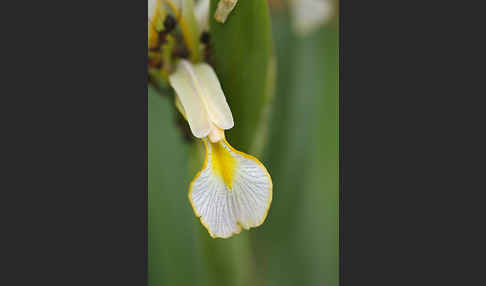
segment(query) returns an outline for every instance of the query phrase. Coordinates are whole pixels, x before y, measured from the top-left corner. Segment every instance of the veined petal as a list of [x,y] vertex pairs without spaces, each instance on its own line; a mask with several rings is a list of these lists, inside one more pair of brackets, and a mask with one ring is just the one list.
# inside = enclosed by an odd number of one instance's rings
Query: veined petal
[[234,125],[232,114],[217,76],[212,67],[205,63],[201,63],[194,66],[194,70],[198,78],[203,84],[200,85],[206,90],[202,95],[207,107],[210,119],[220,128],[225,130],[227,129],[231,129]]
[[270,175],[263,165],[256,158],[236,150],[228,144],[227,140],[222,140],[216,143],[212,143],[205,139],[203,139],[206,149],[206,161],[203,168],[196,176],[191,183],[188,196],[195,213],[212,237],[228,238],[241,231],[241,227],[247,229],[261,225],[265,221],[272,199],[272,191],[273,187]]
[[175,72],[169,76],[169,81],[171,85],[175,90],[184,109],[186,119],[194,136],[198,138],[206,137],[209,134],[211,125],[204,103],[200,95],[201,89],[190,64],[186,60],[181,60]]

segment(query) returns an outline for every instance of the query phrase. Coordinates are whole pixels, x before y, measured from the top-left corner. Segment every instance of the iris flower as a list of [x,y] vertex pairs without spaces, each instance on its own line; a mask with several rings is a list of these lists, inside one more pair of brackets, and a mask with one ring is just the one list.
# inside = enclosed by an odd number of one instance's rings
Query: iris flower
[[[195,214],[213,238],[227,238],[240,232],[242,228],[247,229],[261,225],[266,218],[272,199],[272,180],[264,165],[256,158],[235,149],[226,140],[224,131],[235,127],[234,119],[217,76],[212,67],[202,61],[199,38],[202,30],[208,30],[209,0],[199,0],[195,6],[193,0],[148,0],[149,46],[157,42],[157,30],[161,30],[166,15],[171,11],[178,24],[182,37],[173,37],[174,41],[181,38],[190,53],[189,59],[175,58],[165,59],[176,64],[164,65],[167,69],[169,83],[176,92],[176,106],[188,122],[192,134],[203,142],[206,151],[204,164],[190,184],[188,197]],[[225,20],[237,0],[220,0],[215,16],[222,12]],[[162,53],[167,50],[170,56],[170,48],[162,43]],[[219,8],[222,2],[223,8]]]
[[170,83],[176,92],[176,105],[188,122],[193,135],[203,141],[206,152],[204,167],[197,174],[190,184],[188,197],[196,215],[212,237],[227,238],[240,232],[242,228],[247,229],[261,225],[266,218],[272,199],[272,180],[264,165],[254,157],[234,149],[225,138],[224,131],[230,129],[234,126],[233,117],[217,76],[213,69],[207,63],[200,63],[194,64],[181,58],[174,73],[169,76]]

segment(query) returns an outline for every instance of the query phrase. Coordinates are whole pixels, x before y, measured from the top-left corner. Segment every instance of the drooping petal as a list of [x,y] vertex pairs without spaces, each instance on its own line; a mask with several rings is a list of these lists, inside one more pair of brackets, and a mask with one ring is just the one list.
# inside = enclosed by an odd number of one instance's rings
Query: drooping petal
[[169,76],[169,81],[171,85],[175,90],[184,109],[186,119],[194,136],[198,138],[206,137],[210,131],[210,121],[203,101],[200,95],[201,91],[201,88],[195,77],[192,67],[187,61],[181,60],[175,72]]
[[194,70],[198,78],[203,84],[200,85],[206,90],[202,95],[208,109],[210,119],[220,128],[224,130],[231,129],[234,125],[233,117],[218,78],[212,67],[205,63],[194,65]]
[[228,238],[241,231],[241,227],[247,229],[261,225],[266,218],[272,199],[272,183],[270,175],[263,165],[256,158],[236,150],[230,146],[226,140],[222,140],[216,143],[211,143],[206,139],[204,139],[207,155],[203,169],[199,172],[191,183],[189,194],[189,199],[196,215],[201,221],[212,237]]

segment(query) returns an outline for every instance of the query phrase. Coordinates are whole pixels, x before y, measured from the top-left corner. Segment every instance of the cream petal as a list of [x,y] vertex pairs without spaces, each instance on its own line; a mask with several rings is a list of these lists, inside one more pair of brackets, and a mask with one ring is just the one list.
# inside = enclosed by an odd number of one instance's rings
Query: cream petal
[[200,217],[201,223],[205,226],[212,237],[228,238],[241,231],[241,227],[247,229],[261,225],[264,221],[267,215],[272,199],[272,190],[273,186],[270,176],[264,166],[255,158],[234,149],[224,140],[216,144],[223,144],[224,149],[236,160],[236,164],[231,187],[225,184],[224,180],[213,170],[212,165],[214,160],[213,155],[212,148],[207,139],[203,139],[207,152],[206,162],[203,168],[196,176],[191,184],[189,194],[189,199],[193,207],[196,216]]
[[181,60],[175,72],[169,76],[169,81],[171,85],[175,90],[184,109],[186,118],[188,122],[193,135],[198,138],[206,137],[209,133],[211,124],[208,117],[204,102],[199,94],[201,89],[198,85],[197,81],[194,80],[194,75],[190,63],[184,60]]
[[207,107],[210,119],[220,128],[225,130],[227,129],[231,129],[234,125],[233,117],[218,78],[212,67],[205,63],[195,64],[194,69],[198,79],[202,83],[201,85],[204,89],[202,95]]

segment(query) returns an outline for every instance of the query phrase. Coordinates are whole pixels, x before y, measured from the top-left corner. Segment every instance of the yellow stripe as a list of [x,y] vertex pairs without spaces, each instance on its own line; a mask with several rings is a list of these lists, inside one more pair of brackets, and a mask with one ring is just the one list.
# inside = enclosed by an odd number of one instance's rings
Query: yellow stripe
[[232,184],[237,162],[235,158],[231,154],[223,145],[222,141],[220,141],[215,143],[211,143],[212,157],[212,165],[213,171],[223,179],[224,183],[228,186],[231,191],[232,189]]

